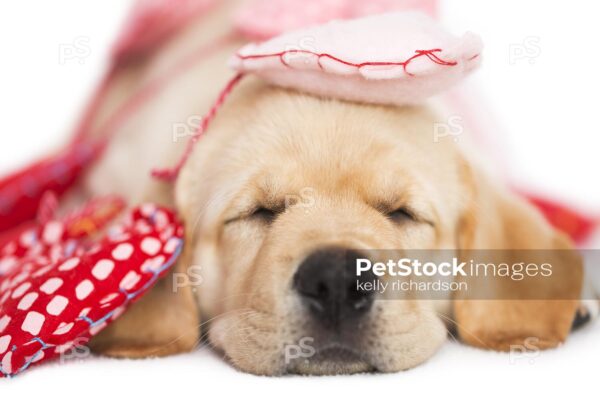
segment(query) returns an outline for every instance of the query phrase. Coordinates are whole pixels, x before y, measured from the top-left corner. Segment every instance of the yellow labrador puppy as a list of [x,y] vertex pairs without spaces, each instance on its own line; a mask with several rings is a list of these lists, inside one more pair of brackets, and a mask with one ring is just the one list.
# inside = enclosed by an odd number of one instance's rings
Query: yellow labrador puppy
[[[143,357],[191,351],[204,337],[239,369],[255,374],[276,375],[288,373],[323,374],[405,370],[426,361],[444,342],[451,327],[466,344],[505,351],[534,336],[538,348],[555,347],[566,339],[571,326],[582,281],[581,263],[566,237],[552,229],[536,210],[485,176],[452,140],[435,142],[431,134],[439,117],[426,106],[397,108],[342,102],[271,87],[249,78],[233,91],[173,185],[152,180],[148,175],[151,168],[172,165],[178,158],[185,143],[172,129],[206,112],[231,74],[223,65],[241,42],[229,37],[219,48],[179,75],[116,133],[105,155],[85,180],[86,195],[120,192],[133,202],[152,201],[176,207],[186,226],[185,251],[173,274],[91,342],[96,351],[120,357]],[[567,249],[556,273],[560,280],[561,300],[547,301],[419,299],[390,300],[352,288],[344,258],[365,249]],[[193,50],[208,45],[227,33],[230,7],[225,5],[202,22],[187,28],[157,54],[122,73],[97,119],[97,127],[134,91],[161,74]],[[491,298],[500,298],[512,288],[500,279],[487,287]],[[533,282],[531,290],[554,291],[557,280]]]

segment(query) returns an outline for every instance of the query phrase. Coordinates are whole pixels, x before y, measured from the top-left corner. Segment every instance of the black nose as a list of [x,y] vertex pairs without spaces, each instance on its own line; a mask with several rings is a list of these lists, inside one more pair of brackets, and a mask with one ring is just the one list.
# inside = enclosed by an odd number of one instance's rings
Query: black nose
[[375,293],[371,291],[365,291],[358,283],[378,279],[372,272],[363,272],[359,278],[356,273],[356,258],[366,258],[357,251],[340,248],[326,248],[315,251],[306,258],[299,267],[294,277],[294,287],[308,307],[312,315],[329,327],[336,327],[342,322],[359,316],[365,313],[370,309],[373,302]]

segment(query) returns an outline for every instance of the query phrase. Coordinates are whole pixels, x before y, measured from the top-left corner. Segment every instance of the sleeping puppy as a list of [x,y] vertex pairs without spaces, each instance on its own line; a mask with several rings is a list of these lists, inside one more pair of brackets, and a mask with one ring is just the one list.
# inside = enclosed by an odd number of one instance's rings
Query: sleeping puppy
[[[535,335],[545,347],[557,345],[571,326],[575,305],[565,301],[552,311],[531,306],[520,318],[532,318],[522,326],[509,326],[510,312],[503,318],[500,306],[486,305],[484,310],[469,305],[452,315],[450,301],[424,302],[380,299],[367,293],[356,293],[356,274],[345,273],[344,251],[350,249],[544,248],[568,248],[568,242],[551,228],[527,205],[485,182],[451,143],[434,143],[429,134],[436,118],[425,108],[386,108],[319,99],[258,84],[243,88],[213,127],[212,134],[200,145],[177,184],[177,205],[188,224],[193,263],[204,267],[205,280],[198,290],[202,315],[216,316],[209,335],[213,344],[224,350],[238,368],[267,375],[288,372],[329,373],[369,371],[397,371],[415,366],[431,356],[446,338],[445,322],[461,317],[461,337],[480,345],[504,348]],[[285,345],[301,342],[303,337],[311,337],[316,353],[307,363],[302,358],[285,366]],[[578,290],[577,281],[582,278],[576,272],[571,290]],[[460,315],[471,312],[481,314],[477,317]]]
[[[411,368],[429,359],[446,340],[448,328],[456,331],[465,344],[504,351],[535,337],[537,349],[557,346],[566,339],[574,316],[583,278],[581,263],[565,236],[555,231],[534,208],[496,184],[452,140],[435,142],[431,134],[439,117],[427,107],[385,107],[318,98],[247,79],[232,94],[195,149],[174,185],[152,181],[147,174],[152,167],[170,165],[180,156],[182,143],[173,141],[169,126],[206,110],[228,77],[224,61],[240,43],[233,41],[176,80],[116,134],[103,158],[86,179],[87,194],[124,193],[133,203],[149,200],[176,207],[186,226],[185,250],[174,272],[91,342],[93,350],[118,357],[141,357],[189,351],[204,337],[240,370],[262,375],[355,373],[369,371],[393,372]],[[351,283],[355,276],[347,273],[347,254],[359,256],[370,249],[504,249],[564,249],[557,274],[564,300],[495,300],[419,299],[387,300],[378,294],[361,292]],[[190,27],[155,58],[125,74],[115,90],[114,99],[158,73],[174,58],[201,38],[208,43],[219,34],[218,14],[208,25]],[[487,285],[491,297],[502,299],[511,286],[499,279]],[[532,282],[532,290],[554,291],[557,280]]]

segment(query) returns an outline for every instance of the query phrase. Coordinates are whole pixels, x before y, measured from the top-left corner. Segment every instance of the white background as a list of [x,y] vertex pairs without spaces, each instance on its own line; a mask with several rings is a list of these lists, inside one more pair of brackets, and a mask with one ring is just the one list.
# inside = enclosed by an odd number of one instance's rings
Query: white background
[[[600,64],[598,10],[594,1],[553,2],[528,0],[485,1],[445,0],[442,16],[447,25],[458,34],[467,29],[482,34],[486,47],[483,67],[470,81],[484,91],[490,114],[502,127],[500,140],[508,150],[506,172],[520,186],[561,199],[600,217],[600,142],[598,90],[600,86],[598,71]],[[450,342],[427,364],[411,371],[390,375],[313,378],[259,378],[236,372],[216,355],[206,350],[172,358],[141,361],[90,359],[63,364],[55,363],[34,368],[15,379],[0,381],[0,396],[5,399],[46,397],[59,398],[102,398],[137,394],[153,398],[182,395],[203,398],[223,395],[309,398],[369,397],[382,395],[392,398],[439,395],[472,398],[523,398],[527,395],[539,397],[545,392],[557,398],[595,392],[600,361],[600,324],[594,323],[573,335],[563,348],[519,358],[472,349]],[[123,19],[129,3],[122,0],[85,1],[77,0],[22,0],[3,4],[0,10],[0,175],[60,145],[66,137],[87,97],[102,73],[109,47]],[[89,41],[90,52],[82,60],[59,61],[60,46],[73,44],[79,38]],[[527,57],[514,58],[518,50],[528,50]]]

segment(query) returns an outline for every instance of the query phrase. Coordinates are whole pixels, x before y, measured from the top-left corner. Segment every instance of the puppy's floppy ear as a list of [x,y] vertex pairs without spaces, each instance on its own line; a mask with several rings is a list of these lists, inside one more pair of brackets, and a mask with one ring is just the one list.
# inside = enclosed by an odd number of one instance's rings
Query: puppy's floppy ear
[[478,285],[477,289],[466,299],[455,299],[454,312],[458,333],[465,342],[478,347],[507,351],[514,345],[527,348],[533,344],[539,349],[555,347],[565,340],[571,328],[582,286],[583,276],[582,260],[567,237],[553,228],[537,210],[523,199],[505,189],[496,187],[482,175],[474,173],[468,165],[465,177],[468,188],[469,204],[464,212],[457,236],[462,259],[469,260],[476,253],[486,252],[494,254],[510,265],[522,262],[552,265],[552,277],[541,277],[519,281],[506,277],[467,278],[469,285]]
[[192,350],[199,341],[199,316],[191,285],[174,285],[181,282],[178,278],[186,274],[191,246],[185,246],[182,256],[172,271],[158,282],[154,288],[126,311],[123,315],[93,338],[90,342],[90,348],[95,352],[110,356],[136,358],[162,356],[184,352]]

